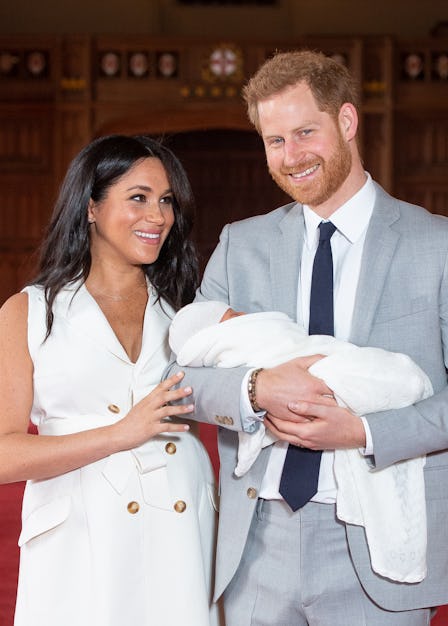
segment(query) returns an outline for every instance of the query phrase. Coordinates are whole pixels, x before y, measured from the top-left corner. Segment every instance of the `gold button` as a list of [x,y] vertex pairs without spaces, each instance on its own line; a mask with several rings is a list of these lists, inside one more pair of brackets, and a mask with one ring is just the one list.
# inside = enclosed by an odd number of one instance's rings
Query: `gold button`
[[107,407],[109,411],[116,414],[120,412],[120,408],[116,405],[115,404],[111,404]]
[[139,510],[140,507],[139,506],[138,502],[134,501],[128,502],[127,509],[130,514],[136,514]]
[[182,513],[186,510],[187,506],[185,502],[180,500],[174,504],[174,508],[176,512],[181,513]]
[[257,491],[255,488],[251,487],[250,486],[247,490],[247,495],[250,499],[254,499],[257,498]]
[[168,442],[165,447],[165,451],[169,454],[172,455],[176,453],[176,445],[172,442]]

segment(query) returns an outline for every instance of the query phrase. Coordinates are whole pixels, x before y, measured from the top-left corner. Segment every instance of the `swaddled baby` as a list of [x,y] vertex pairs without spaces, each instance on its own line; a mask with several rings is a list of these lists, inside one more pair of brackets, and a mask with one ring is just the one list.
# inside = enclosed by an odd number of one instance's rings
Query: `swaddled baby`
[[[322,379],[333,392],[338,403],[358,415],[408,406],[432,394],[432,386],[426,374],[406,355],[369,347],[361,347],[323,335],[308,336],[302,328],[282,312],[263,312],[248,314],[235,312],[226,303],[210,301],[190,304],[177,312],[170,329],[170,344],[180,366],[205,367],[271,367],[296,357],[320,354],[325,355],[308,369],[311,374]],[[372,470],[364,456],[356,449],[335,451],[334,471],[338,488],[336,505],[338,517],[346,522],[365,526],[373,570],[384,576],[404,582],[416,582],[424,578],[426,571],[426,517],[423,472],[425,457],[415,458],[378,471]],[[239,432],[238,462],[234,474],[241,476],[250,469],[261,449],[275,441],[262,424],[253,434]]]

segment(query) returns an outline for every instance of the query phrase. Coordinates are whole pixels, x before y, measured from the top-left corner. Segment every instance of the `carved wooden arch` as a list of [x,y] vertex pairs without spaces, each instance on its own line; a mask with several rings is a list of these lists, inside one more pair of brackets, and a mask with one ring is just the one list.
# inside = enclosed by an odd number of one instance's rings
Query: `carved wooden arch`
[[93,129],[95,137],[116,133],[131,134],[145,133],[156,135],[162,135],[166,133],[200,130],[225,129],[250,131],[255,129],[250,123],[242,107],[216,107],[212,109],[199,109],[151,110],[135,113],[131,109],[127,115],[114,118]]

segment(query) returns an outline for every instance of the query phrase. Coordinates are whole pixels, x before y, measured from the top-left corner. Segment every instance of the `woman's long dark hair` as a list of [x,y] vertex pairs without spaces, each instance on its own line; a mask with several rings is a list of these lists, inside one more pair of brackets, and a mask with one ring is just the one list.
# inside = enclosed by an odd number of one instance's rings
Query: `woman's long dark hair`
[[97,203],[105,198],[110,187],[132,168],[136,162],[143,158],[154,157],[160,159],[165,169],[174,197],[174,223],[156,261],[143,268],[159,297],[167,301],[175,310],[192,301],[199,278],[197,258],[193,244],[189,237],[193,224],[194,200],[190,184],[184,169],[175,155],[158,141],[143,135],[130,136],[112,135],[94,140],[77,155],[70,165],[62,185],[46,235],[41,245],[38,272],[31,284],[44,286],[47,309],[47,337],[51,331],[53,320],[52,307],[57,294],[63,287],[80,279],[86,281],[91,265],[90,240],[88,217],[88,206],[90,199]]

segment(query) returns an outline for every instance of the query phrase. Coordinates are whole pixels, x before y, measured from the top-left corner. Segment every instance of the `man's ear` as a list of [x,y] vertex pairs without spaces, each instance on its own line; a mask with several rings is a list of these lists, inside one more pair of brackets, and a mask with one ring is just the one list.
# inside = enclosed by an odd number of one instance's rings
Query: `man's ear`
[[338,117],[339,124],[341,132],[344,138],[348,141],[352,140],[356,136],[358,125],[358,116],[357,111],[353,104],[349,103],[344,103],[341,108]]

